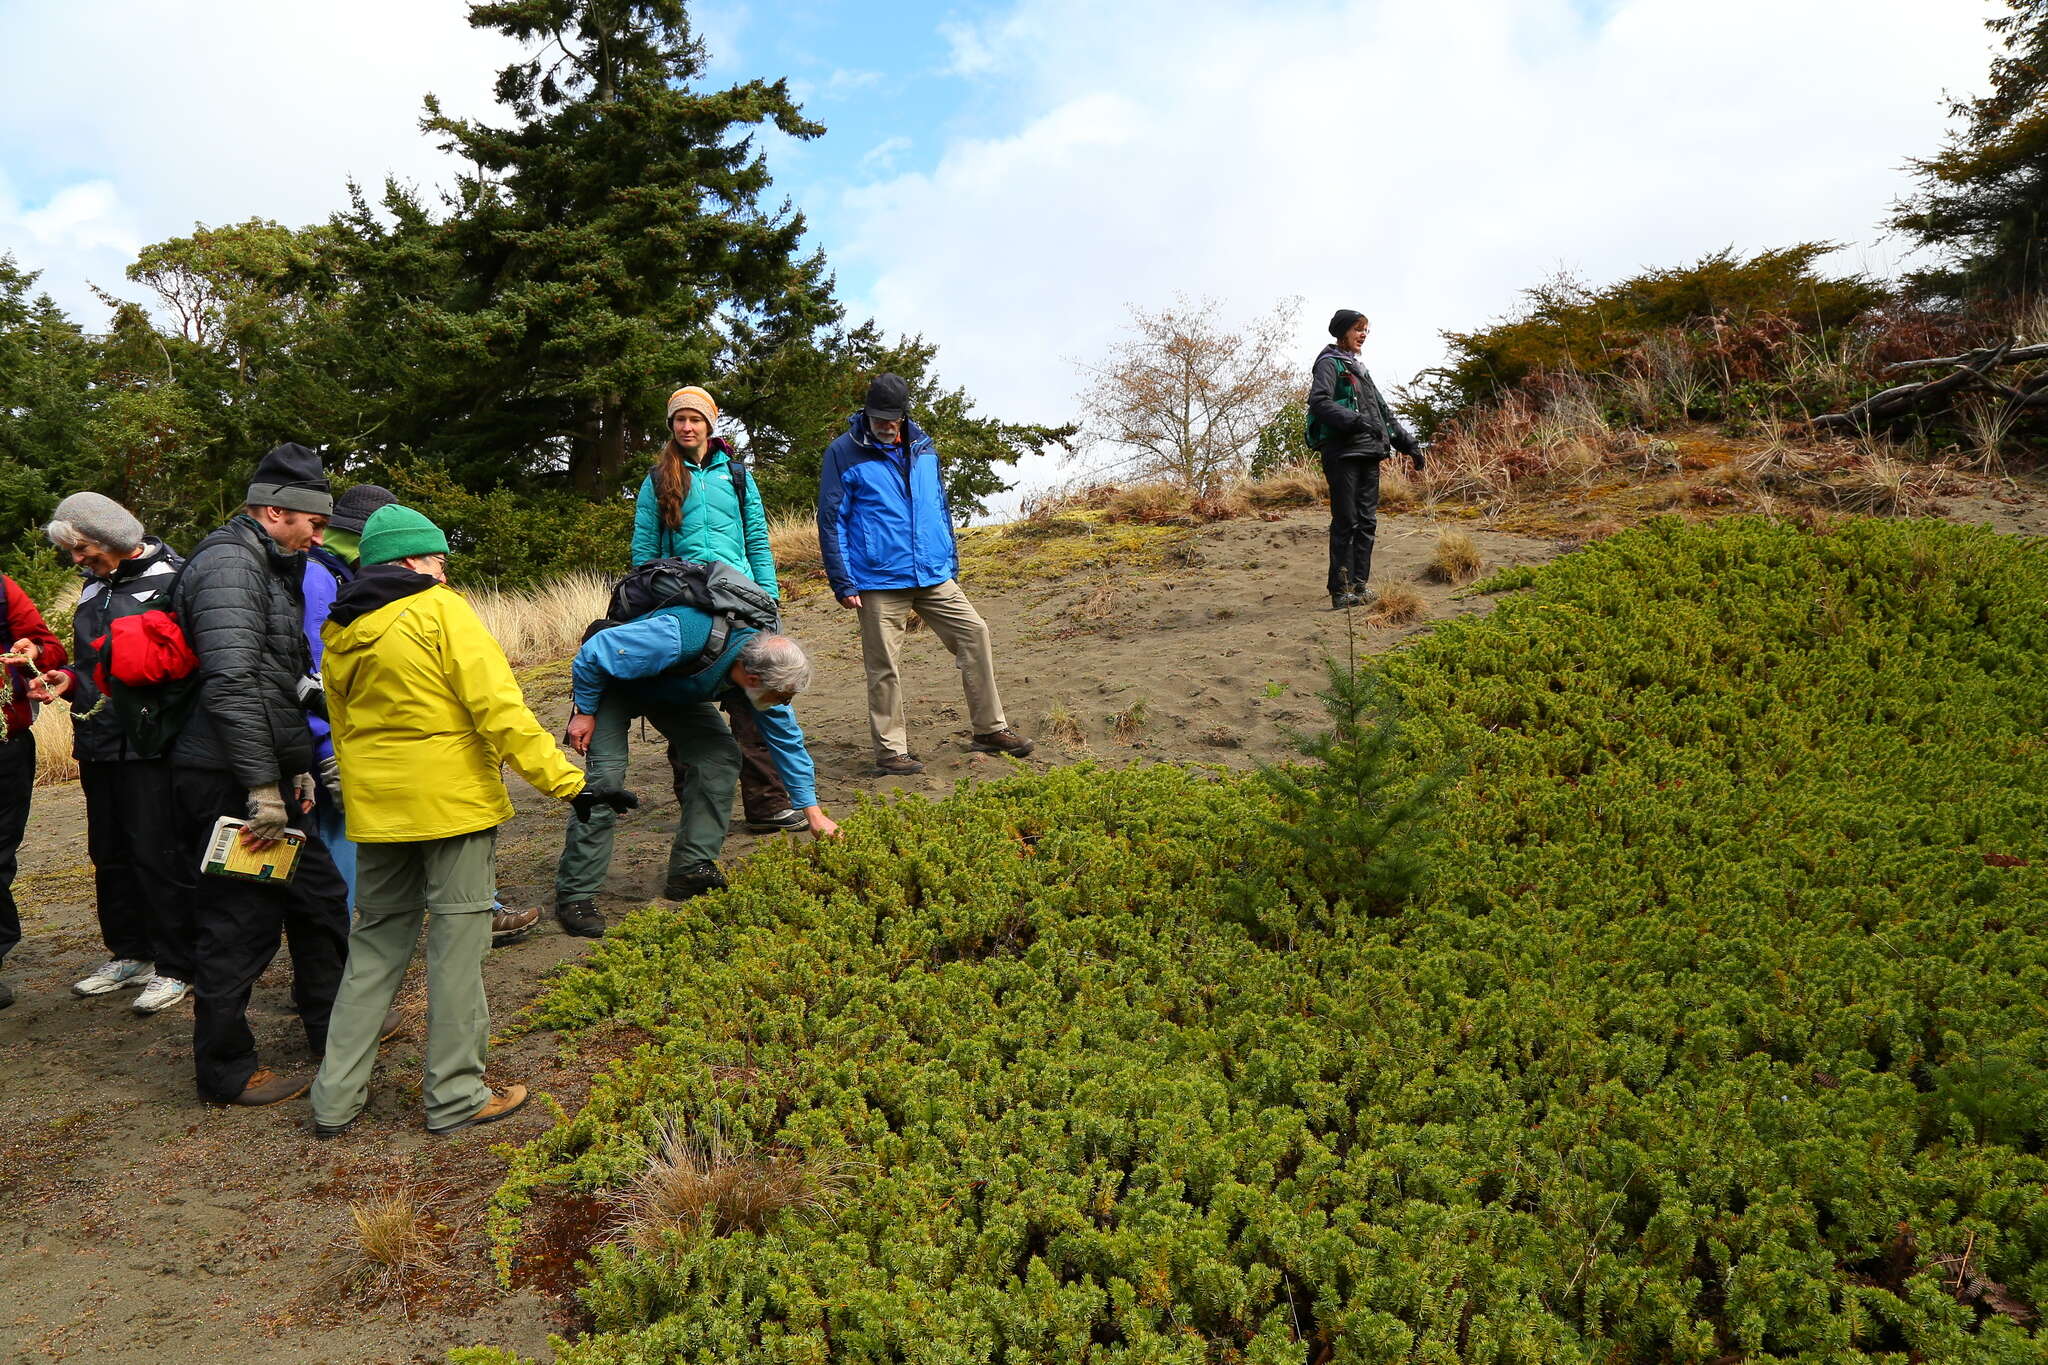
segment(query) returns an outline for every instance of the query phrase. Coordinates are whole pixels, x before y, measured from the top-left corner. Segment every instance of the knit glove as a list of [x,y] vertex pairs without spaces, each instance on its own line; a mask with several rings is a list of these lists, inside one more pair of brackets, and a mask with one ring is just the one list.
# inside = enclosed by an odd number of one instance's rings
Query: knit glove
[[605,806],[618,813],[635,808],[641,803],[635,794],[606,784],[592,784],[586,783],[585,787],[569,800],[578,822],[588,822],[597,806]]
[[274,783],[247,789],[246,834],[252,840],[275,841],[282,838],[288,819],[285,803],[278,785]]
[[320,781],[326,788],[336,807],[340,808],[344,805],[342,784],[337,757],[331,752],[320,760]]
[[295,812],[309,812],[316,800],[318,784],[311,772],[298,774],[293,780],[293,800],[292,805]]
[[1419,447],[1408,452],[1413,470],[1417,472],[1423,471],[1426,465],[1425,455]]

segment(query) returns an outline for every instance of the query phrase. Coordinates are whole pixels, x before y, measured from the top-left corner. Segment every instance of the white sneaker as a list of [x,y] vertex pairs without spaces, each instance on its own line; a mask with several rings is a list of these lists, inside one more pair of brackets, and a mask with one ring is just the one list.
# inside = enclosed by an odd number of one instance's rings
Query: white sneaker
[[136,1014],[150,1015],[176,1004],[185,999],[191,989],[189,984],[181,980],[159,974],[149,980],[131,1007]]
[[126,986],[144,986],[154,975],[153,962],[128,959],[114,959],[103,964],[71,987],[72,993],[80,997],[89,997],[109,993]]

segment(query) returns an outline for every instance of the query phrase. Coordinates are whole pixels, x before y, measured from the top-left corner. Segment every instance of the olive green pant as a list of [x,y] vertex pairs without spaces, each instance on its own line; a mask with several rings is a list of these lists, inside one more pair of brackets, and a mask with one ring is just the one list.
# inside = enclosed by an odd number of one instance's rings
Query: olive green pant
[[[728,832],[741,766],[740,750],[723,716],[712,702],[670,703],[644,701],[615,688],[606,691],[599,703],[586,757],[587,782],[622,787],[627,766],[630,723],[641,715],[672,743],[677,760],[688,767],[679,789],[680,822],[667,865],[671,879],[695,862],[716,862]],[[612,856],[616,815],[609,807],[598,806],[587,820],[569,819],[557,873],[556,904],[591,899],[604,883]]]
[[423,915],[427,922],[427,1033],[423,1090],[427,1127],[437,1129],[465,1122],[486,1103],[491,1095],[483,1080],[490,1025],[482,968],[491,943],[496,829],[436,840],[358,844],[356,922],[349,936],[346,967],[329,1024],[326,1052],[310,1094],[315,1121],[332,1126],[350,1121],[365,1105],[383,1020],[392,1005],[418,943]]

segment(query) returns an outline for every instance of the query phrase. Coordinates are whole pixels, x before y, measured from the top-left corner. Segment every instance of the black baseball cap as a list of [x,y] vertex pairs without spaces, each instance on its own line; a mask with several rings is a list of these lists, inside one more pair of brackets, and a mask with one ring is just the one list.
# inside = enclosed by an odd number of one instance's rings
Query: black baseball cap
[[866,416],[888,420],[902,421],[907,415],[909,396],[907,383],[896,375],[886,373],[877,376],[869,385],[863,407]]

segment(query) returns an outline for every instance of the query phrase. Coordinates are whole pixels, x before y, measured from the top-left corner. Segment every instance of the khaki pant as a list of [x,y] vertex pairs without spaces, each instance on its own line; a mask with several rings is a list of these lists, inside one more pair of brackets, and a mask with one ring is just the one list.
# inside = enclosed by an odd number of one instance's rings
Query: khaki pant
[[310,1095],[315,1120],[334,1126],[349,1121],[365,1104],[382,1021],[394,1000],[417,945],[423,914],[427,920],[427,1036],[423,1093],[428,1127],[439,1129],[461,1123],[476,1113],[491,1097],[483,1078],[490,1029],[482,968],[490,947],[495,878],[495,829],[435,841],[359,844],[357,918],[349,937],[346,969],[329,1022],[326,1051]]
[[863,590],[859,614],[872,734],[878,758],[908,752],[898,669],[900,647],[909,616],[914,611],[957,660],[974,734],[987,734],[1007,727],[994,675],[991,632],[955,580],[929,587],[903,590]]

